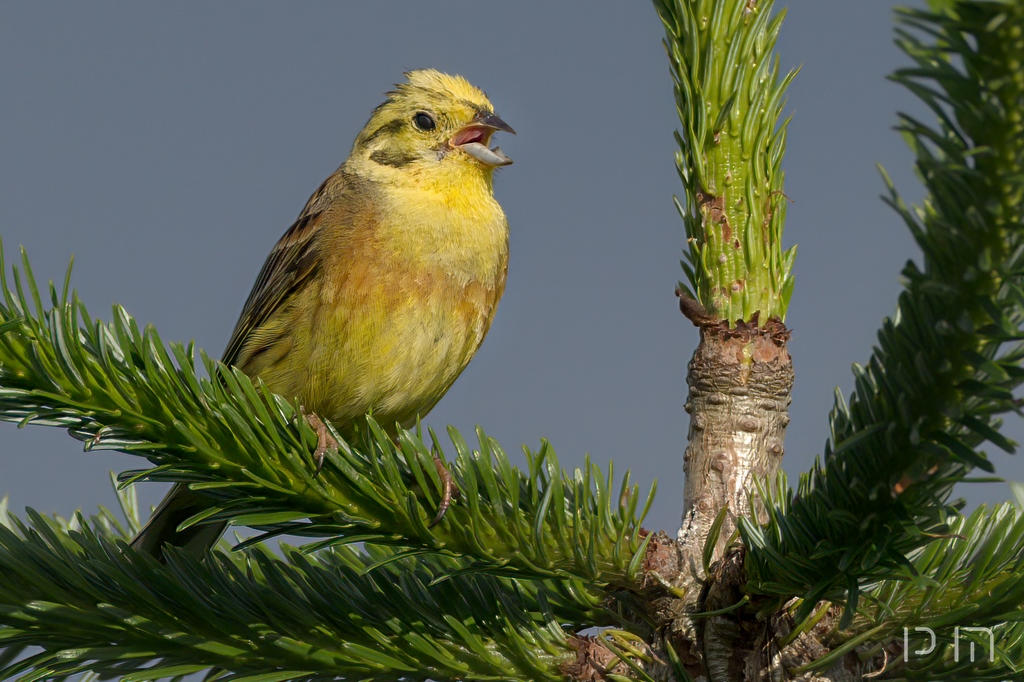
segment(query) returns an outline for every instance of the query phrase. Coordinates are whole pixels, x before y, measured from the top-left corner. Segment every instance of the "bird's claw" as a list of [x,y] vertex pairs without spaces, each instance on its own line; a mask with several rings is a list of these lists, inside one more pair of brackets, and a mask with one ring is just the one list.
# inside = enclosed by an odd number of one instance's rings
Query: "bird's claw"
[[440,458],[435,454],[433,460],[442,484],[442,496],[438,508],[437,514],[433,520],[428,526],[428,530],[434,527],[443,519],[452,501],[460,499],[460,492],[454,481],[451,473]]
[[339,446],[338,442],[329,432],[326,426],[315,413],[309,413],[305,415],[308,424],[316,431],[318,439],[318,443],[313,455],[315,463],[315,468],[314,477],[318,476],[321,472],[327,450],[332,449],[337,450]]

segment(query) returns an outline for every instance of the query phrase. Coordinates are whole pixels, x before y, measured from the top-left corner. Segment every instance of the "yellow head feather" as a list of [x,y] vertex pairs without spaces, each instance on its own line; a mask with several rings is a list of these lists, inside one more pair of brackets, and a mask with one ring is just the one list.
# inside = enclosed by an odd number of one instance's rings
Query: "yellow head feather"
[[[442,175],[472,173],[488,177],[494,167],[511,163],[504,155],[492,156],[487,154],[487,147],[491,134],[496,130],[513,131],[494,115],[493,107],[485,94],[462,77],[450,75],[431,69],[407,72],[407,82],[398,84],[385,101],[375,109],[366,125],[357,137],[348,164],[358,164],[365,173],[395,177],[399,175],[415,176],[425,171]],[[477,132],[467,138],[466,130]]]
[[463,76],[446,74],[433,69],[425,69],[406,72],[407,82],[396,85],[396,90],[388,94],[394,96],[404,95],[413,98],[432,98],[439,97],[451,102],[460,101],[467,106],[476,110],[485,110],[493,113],[493,108],[485,93],[471,84]]

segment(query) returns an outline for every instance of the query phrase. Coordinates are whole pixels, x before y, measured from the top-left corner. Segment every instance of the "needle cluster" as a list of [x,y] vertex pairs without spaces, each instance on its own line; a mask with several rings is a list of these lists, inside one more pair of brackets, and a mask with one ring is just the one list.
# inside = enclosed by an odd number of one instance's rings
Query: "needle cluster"
[[781,77],[774,46],[786,12],[781,11],[772,16],[772,0],[655,0],[655,6],[666,29],[665,47],[669,55],[680,127],[677,136],[676,166],[684,188],[684,200],[675,203],[685,225],[688,248],[681,263],[689,284],[679,283],[681,293],[698,301],[712,318],[729,322],[759,320],[763,323],[774,317],[784,319],[793,286],[792,268],[797,249],[782,250],[782,234],[787,200],[783,192],[784,175],[782,167],[788,120],[780,122],[785,90],[796,72]]
[[[1024,594],[1012,586],[1024,582],[1024,542],[1018,513],[1001,507],[963,520],[949,494],[972,470],[995,471],[982,446],[986,442],[1012,454],[1016,445],[999,432],[1002,414],[1021,414],[1015,392],[1024,381],[1024,63],[1024,5],[1007,0],[935,2],[936,11],[901,10],[897,43],[915,64],[892,77],[922,99],[938,118],[934,125],[901,114],[900,128],[916,156],[917,170],[929,193],[921,207],[907,207],[886,177],[890,203],[905,222],[922,251],[921,262],[907,262],[897,313],[881,327],[876,348],[866,366],[855,366],[856,389],[848,401],[837,395],[824,456],[792,491],[784,486],[763,490],[769,520],[766,525],[747,519],[741,525],[751,592],[774,597],[776,606],[796,596],[795,619],[806,626],[821,599],[845,603],[843,624],[864,639],[834,653],[837,657],[867,640],[883,643],[900,623],[988,626],[1020,608]],[[999,631],[1000,663],[980,677],[972,667],[969,679],[1003,679],[1019,672],[1022,630],[1009,626]],[[905,675],[915,677],[955,671],[950,637],[932,659],[908,662]]]
[[[317,474],[314,458],[317,436],[296,407],[238,371],[201,356],[205,377],[196,368],[194,348],[164,344],[152,327],[143,330],[119,307],[111,324],[92,319],[75,293],[51,286],[46,307],[23,252],[22,269],[0,287],[0,419],[62,427],[90,449],[109,448],[146,458],[153,466],[118,476],[122,487],[146,480],[185,482],[211,496],[214,504],[182,525],[213,519],[251,527],[261,532],[201,564],[185,556],[174,556],[167,567],[124,546],[125,534],[109,523],[56,526],[34,513],[29,524],[12,521],[13,530],[0,531],[0,648],[11,667],[0,666],[0,677],[46,674],[56,680],[87,669],[108,673],[123,668],[139,680],[209,670],[213,676],[254,674],[259,680],[328,677],[335,679],[551,679],[570,652],[567,641],[574,630],[621,620],[604,602],[609,592],[636,581],[647,546],[640,524],[654,496],[588,462],[571,473],[562,469],[550,444],[525,452],[527,470],[515,468],[497,443],[480,431],[475,449],[451,429],[454,457],[448,465],[460,497],[432,527],[445,487],[434,458],[448,459],[435,434],[427,446],[420,432],[401,431],[396,442],[369,418],[363,443],[340,443]],[[260,542],[284,534],[312,540],[276,558]],[[30,642],[45,649],[36,657],[12,664],[14,653]],[[412,626],[416,610],[433,616]],[[282,593],[296,599],[290,608],[281,607]],[[173,645],[155,642],[168,632]]]

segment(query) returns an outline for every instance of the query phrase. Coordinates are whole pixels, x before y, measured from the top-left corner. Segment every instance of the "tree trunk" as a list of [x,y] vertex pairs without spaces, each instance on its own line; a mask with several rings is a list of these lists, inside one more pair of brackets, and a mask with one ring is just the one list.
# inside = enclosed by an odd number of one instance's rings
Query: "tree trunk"
[[[755,479],[772,480],[782,461],[794,373],[787,347],[790,332],[777,317],[759,327],[756,313],[748,324],[739,320],[733,328],[700,314],[694,301],[681,300],[683,312],[700,327],[701,339],[688,368],[689,395],[685,410],[690,414],[689,443],[684,456],[685,489],[682,526],[675,541],[662,533],[651,541],[646,567],[645,598],[657,634],[652,644],[653,664],[648,672],[658,679],[675,680],[669,646],[692,679],[710,682],[763,682],[789,679],[837,682],[860,679],[862,665],[855,653],[840,660],[825,674],[794,674],[794,670],[823,656],[831,649],[826,642],[841,613],[828,604],[816,626],[789,641],[794,622],[783,608],[768,618],[756,616],[760,605],[744,602],[746,580],[743,549],[735,534],[738,518],[750,515],[752,497],[756,512]],[[720,515],[718,535],[706,556],[705,547]]]
[[[738,518],[751,515],[751,498],[757,508],[755,479],[772,480],[781,465],[794,373],[787,347],[790,331],[776,317],[759,327],[756,314],[749,323],[740,321],[733,327],[710,319],[696,302],[681,297],[681,310],[700,328],[701,340],[688,367],[689,396],[685,408],[690,415],[689,442],[684,458],[685,485],[683,523],[676,539],[660,532],[650,539],[637,599],[622,603],[640,621],[654,624],[648,651],[634,661],[655,681],[680,682],[687,677],[698,682],[851,682],[861,679],[865,669],[884,669],[885,657],[899,652],[879,652],[869,662],[862,662],[860,649],[840,659],[824,674],[797,671],[830,652],[842,609],[822,602],[813,626],[793,637],[794,622],[787,608],[759,617],[766,604],[745,593],[744,551],[735,534]],[[577,659],[564,670],[572,680],[607,680],[609,674],[631,677],[631,670],[598,639],[576,638]],[[705,547],[721,512],[717,538],[705,557]]]
[[[670,639],[686,656],[681,658],[694,676],[714,681],[762,679],[767,630],[766,623],[747,622],[740,611],[702,618],[691,618],[692,613],[728,609],[740,601],[745,580],[740,550],[727,552],[739,517],[748,516],[755,478],[770,479],[776,475],[784,452],[784,439],[794,375],[787,347],[789,332],[777,318],[759,328],[756,315],[749,324],[739,321],[733,329],[724,323],[701,325],[701,340],[689,365],[687,381],[690,391],[685,410],[690,414],[689,443],[684,456],[684,513],[677,541],[680,570],[672,582],[682,593],[675,618],[669,625]],[[721,513],[720,529],[710,556],[705,558],[705,546],[713,526]]]
[[[750,514],[749,500],[755,477],[762,479],[774,477],[783,458],[785,429],[790,420],[788,412],[794,375],[787,347],[789,332],[779,320],[773,320],[763,327],[758,327],[756,318],[749,324],[741,323],[730,329],[724,325],[702,328],[700,343],[689,365],[688,380],[690,391],[685,410],[691,415],[687,447],[683,467],[685,477],[683,522],[677,538],[685,552],[699,559],[714,520],[721,510],[727,510],[712,560],[721,559],[738,518]],[[693,578],[704,579],[699,570]]]

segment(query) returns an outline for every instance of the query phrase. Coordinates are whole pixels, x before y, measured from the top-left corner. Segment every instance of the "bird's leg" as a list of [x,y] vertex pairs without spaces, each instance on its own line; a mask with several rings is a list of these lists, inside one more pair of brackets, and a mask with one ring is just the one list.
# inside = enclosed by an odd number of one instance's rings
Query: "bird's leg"
[[438,524],[444,517],[453,499],[458,500],[461,494],[455,483],[451,473],[437,454],[434,452],[433,460],[442,484],[442,497],[439,504],[437,514],[433,521],[427,527],[432,528]]
[[319,475],[322,469],[326,453],[328,449],[338,449],[339,443],[331,435],[322,420],[314,413],[308,413],[304,415],[307,422],[317,433],[318,443],[314,453],[314,460],[316,464],[314,477]]

